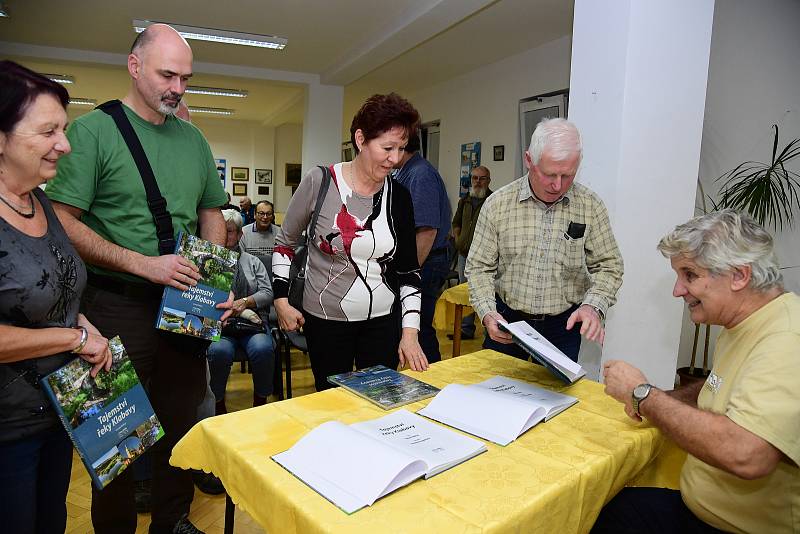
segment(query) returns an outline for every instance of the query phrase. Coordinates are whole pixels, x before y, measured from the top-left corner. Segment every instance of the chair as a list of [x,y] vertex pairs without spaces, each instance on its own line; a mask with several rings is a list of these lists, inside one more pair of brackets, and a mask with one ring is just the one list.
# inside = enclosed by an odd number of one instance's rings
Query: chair
[[284,332],[279,329],[277,329],[280,340],[280,346],[283,353],[283,364],[285,368],[286,376],[286,398],[292,398],[291,383],[291,348],[293,347],[306,354],[308,353],[308,347],[306,338],[304,334],[300,332]]
[[452,287],[461,283],[457,267],[458,267],[458,259],[459,255],[455,245],[455,240],[451,237],[447,242],[448,256],[451,260],[450,265],[450,269],[445,278],[442,290]]

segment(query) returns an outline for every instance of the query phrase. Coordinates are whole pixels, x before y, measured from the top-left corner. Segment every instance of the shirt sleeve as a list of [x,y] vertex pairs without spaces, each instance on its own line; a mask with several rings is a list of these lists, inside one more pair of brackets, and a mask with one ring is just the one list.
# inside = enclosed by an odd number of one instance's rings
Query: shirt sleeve
[[457,204],[457,208],[452,220],[451,225],[454,228],[462,228],[462,221],[465,199],[470,197],[462,197]]
[[273,283],[273,290],[275,299],[288,297],[290,266],[295,254],[295,248],[302,242],[302,235],[308,226],[322,179],[322,171],[315,166],[302,180],[290,201],[282,224],[276,236],[274,249],[272,257]]
[[250,256],[249,260],[251,273],[255,280],[257,289],[255,293],[251,295],[255,302],[257,310],[267,310],[273,301],[273,291],[266,268],[260,260],[254,256]]
[[465,276],[468,282],[471,304],[480,320],[488,313],[496,310],[494,284],[499,259],[498,232],[494,219],[497,203],[492,201],[494,197],[490,197],[485,202],[479,214],[465,268]]
[[392,183],[392,189],[393,203],[391,216],[393,217],[397,234],[397,251],[391,264],[397,275],[399,288],[403,328],[410,328],[420,330],[421,291],[421,278],[417,255],[415,231],[411,226],[402,222],[414,219],[414,210],[409,192],[397,183]]
[[585,242],[586,262],[591,281],[591,286],[584,297],[583,303],[597,308],[605,315],[609,307],[616,303],[616,295],[622,283],[623,275],[623,260],[614,236],[606,208],[598,197],[594,212],[594,226],[589,233]]
[[800,395],[797,388],[797,378],[800,374],[800,335],[792,332],[782,332],[768,336],[757,345],[738,373],[738,379],[731,393],[726,415],[735,423],[767,441],[800,466]]
[[74,122],[67,131],[67,137],[72,148],[71,152],[60,159],[58,163],[57,174],[46,186],[46,194],[50,200],[63,203],[80,209],[84,211],[88,211],[95,197],[97,188],[99,157],[99,148],[97,136],[83,124],[79,122]]
[[431,173],[427,166],[421,166],[411,170],[411,175],[408,180],[404,182],[411,196],[412,203],[414,208],[414,219],[416,228],[429,227],[438,229],[440,225],[439,205],[440,207],[439,189],[434,186],[437,177]]

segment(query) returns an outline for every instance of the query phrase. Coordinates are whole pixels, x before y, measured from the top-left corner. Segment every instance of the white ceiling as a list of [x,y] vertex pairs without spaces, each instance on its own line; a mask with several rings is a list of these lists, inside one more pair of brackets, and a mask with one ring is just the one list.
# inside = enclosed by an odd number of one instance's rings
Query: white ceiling
[[288,46],[282,51],[191,41],[196,66],[192,84],[249,90],[247,99],[188,95],[189,105],[234,108],[235,117],[275,125],[285,122],[302,122],[304,83],[317,79],[328,84],[388,87],[401,93],[436,83],[571,33],[573,8],[572,0],[226,0],[165,1],[161,0],[82,0],[78,3],[61,0],[5,0],[11,18],[0,20],[0,57],[16,59],[39,71],[73,74],[77,83],[68,87],[72,96],[105,100],[122,96],[129,85],[124,59],[135,36],[131,23],[133,18],[280,36],[288,39]]

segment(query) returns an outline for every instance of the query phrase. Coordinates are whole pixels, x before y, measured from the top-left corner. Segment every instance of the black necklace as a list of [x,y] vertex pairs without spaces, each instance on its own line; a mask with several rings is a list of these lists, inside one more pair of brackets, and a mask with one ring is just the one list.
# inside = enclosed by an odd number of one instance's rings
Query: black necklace
[[19,210],[2,196],[0,194],[0,201],[1,201],[16,213],[24,218],[29,219],[33,218],[36,212],[32,193],[29,191],[28,196],[31,207],[31,213],[25,213]]

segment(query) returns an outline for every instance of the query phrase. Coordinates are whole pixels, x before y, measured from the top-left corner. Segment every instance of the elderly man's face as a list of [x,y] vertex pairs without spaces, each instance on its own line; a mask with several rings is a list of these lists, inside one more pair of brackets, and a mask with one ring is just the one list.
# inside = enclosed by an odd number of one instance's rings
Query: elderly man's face
[[482,169],[476,169],[472,172],[471,179],[471,187],[470,194],[476,198],[484,198],[488,190],[488,186],[490,181],[490,177],[486,171]]
[[225,244],[226,248],[233,250],[237,245],[241,236],[241,231],[233,221],[226,221],[226,240]]
[[528,151],[525,154],[525,164],[529,171],[529,183],[536,197],[548,204],[558,201],[571,186],[577,173],[580,161],[580,154],[576,152],[564,160],[556,161],[550,155],[549,150],[545,148],[538,165],[534,165]]
[[687,304],[693,322],[699,324],[710,324],[726,326],[735,316],[737,302],[741,300],[734,288],[734,273],[724,273],[716,275],[698,265],[691,259],[681,256],[676,256],[671,259],[671,265],[677,276],[673,291],[673,296],[683,298]]

